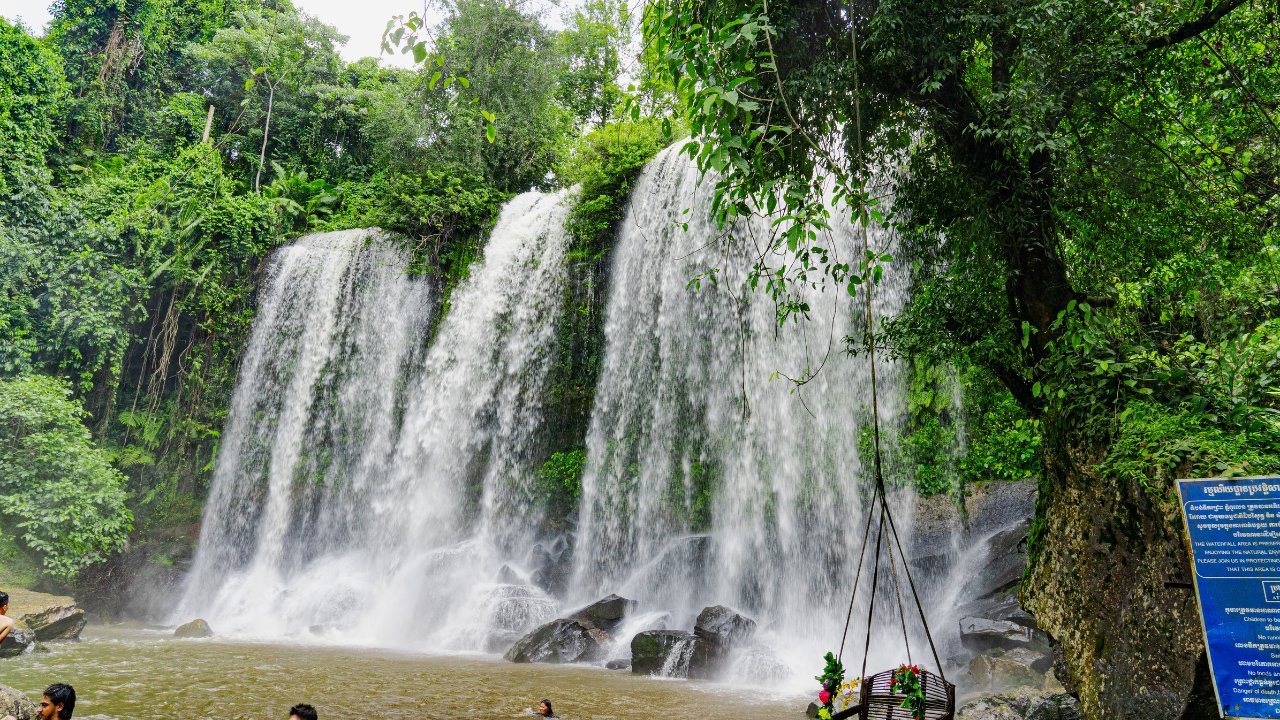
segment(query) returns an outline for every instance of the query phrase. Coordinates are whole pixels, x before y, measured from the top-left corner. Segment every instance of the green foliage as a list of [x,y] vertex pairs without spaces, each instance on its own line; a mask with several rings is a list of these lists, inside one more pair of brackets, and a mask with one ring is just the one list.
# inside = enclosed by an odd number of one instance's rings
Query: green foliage
[[0,18],[0,222],[29,207],[25,202],[15,205],[15,198],[38,190],[40,180],[48,175],[45,165],[45,155],[55,139],[55,118],[66,93],[66,85],[60,61],[56,55],[21,29]]
[[580,449],[567,452],[556,452],[539,468],[536,475],[535,494],[552,522],[561,522],[572,515],[576,510],[582,487],[581,482],[586,463],[585,451]]
[[1166,406],[1147,401],[1137,401],[1129,406],[1107,457],[1099,469],[1103,472],[1143,488],[1160,499],[1176,498],[1175,479],[1189,477],[1234,477],[1280,473],[1280,430],[1272,429],[1262,433],[1241,433],[1223,430],[1203,415],[1184,409],[1171,410]]
[[580,185],[566,224],[573,239],[569,257],[578,260],[596,259],[606,252],[614,230],[622,218],[622,210],[637,177],[647,162],[672,140],[671,135],[659,121],[613,123],[591,132],[574,144],[557,173],[561,183]]
[[[254,189],[258,188],[265,168],[269,143],[274,136],[280,145],[283,137],[287,153],[294,156],[302,154],[296,143],[291,141],[308,123],[308,97],[318,86],[334,83],[341,63],[334,46],[346,40],[337,30],[291,9],[284,11],[242,11],[236,14],[233,26],[219,28],[208,42],[189,46],[186,53],[200,66],[200,74],[212,82],[214,95],[225,103],[220,109],[230,132],[220,140],[229,150],[251,164],[254,171]],[[244,132],[236,132],[236,126],[246,127]]]
[[690,498],[688,503],[689,527],[693,532],[706,532],[711,530],[714,500],[720,488],[723,472],[718,462],[696,460],[690,463],[688,480]]
[[578,120],[601,128],[609,121],[615,108],[622,101],[622,92],[616,83],[621,71],[621,58],[630,39],[630,19],[626,3],[621,0],[586,0],[585,4],[566,14],[566,28],[557,36],[558,50],[565,64],[560,77],[560,100]]
[[309,179],[307,171],[289,172],[272,160],[275,177],[270,184],[263,189],[263,195],[274,202],[282,216],[282,230],[289,234],[298,234],[320,223],[322,219],[330,215],[341,198],[341,189],[331,185],[322,178]]
[[[882,446],[889,478],[910,478],[917,493],[924,495],[947,493],[960,497],[967,495],[967,487],[985,482],[1016,481],[1043,476],[1040,421],[1028,417],[1009,392],[985,370],[972,366],[959,370],[945,364],[933,365],[921,358],[910,364],[911,372],[908,387],[908,416],[902,427],[882,427]],[[869,426],[859,434],[859,449],[863,457],[871,457],[872,440]]]
[[70,397],[69,387],[54,378],[32,375],[0,382],[0,519],[4,520],[5,534],[18,537],[24,549],[39,559],[43,573],[59,581],[71,581],[81,571],[124,545],[133,518],[125,506],[125,478],[110,465],[108,454],[95,446],[83,421],[84,413]]

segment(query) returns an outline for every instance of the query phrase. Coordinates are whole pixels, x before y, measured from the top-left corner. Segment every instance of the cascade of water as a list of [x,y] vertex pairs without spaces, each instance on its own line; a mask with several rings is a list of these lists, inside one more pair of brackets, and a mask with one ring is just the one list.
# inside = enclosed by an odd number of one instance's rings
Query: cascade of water
[[[779,326],[766,293],[745,287],[752,249],[766,247],[772,223],[758,217],[737,222],[727,244],[706,218],[710,189],[687,159],[670,148],[646,168],[632,193],[611,261],[604,353],[586,445],[588,459],[576,532],[535,551],[542,519],[531,487],[545,438],[542,406],[567,284],[564,195],[523,194],[506,205],[477,264],[449,298],[450,309],[431,333],[440,303],[437,284],[405,274],[409,259],[378,233],[352,231],[308,236],[276,252],[242,368],[206,509],[199,550],[176,621],[205,616],[220,632],[260,637],[307,636],[342,642],[447,650],[504,650],[518,637],[561,612],[615,592],[640,603],[615,632],[610,658],[630,657],[630,636],[648,629],[688,629],[705,605],[729,604],[758,620],[757,645],[739,650],[730,674],[747,681],[807,680],[821,655],[839,644],[867,511],[870,384],[868,359],[846,354],[844,338],[865,331],[862,300],[832,287],[810,296],[811,319]],[[905,659],[886,565],[872,638],[872,671]],[[979,552],[947,547],[920,586],[936,601],[955,606],[969,598],[942,577],[946,568],[977,567]],[[879,402],[886,430],[905,413],[904,388],[893,362],[879,364]],[[893,316],[907,300],[905,263],[896,263],[876,288],[876,318]],[[572,549],[573,567],[564,596],[553,597],[526,578],[547,571],[550,554]],[[862,244],[852,223],[835,221],[823,244],[837,260],[853,264]],[[909,492],[894,498],[903,542],[910,532]],[[667,658],[671,675],[687,674],[692,642]],[[845,658],[861,657],[864,625],[855,621]],[[892,233],[870,228],[873,246],[894,253]],[[869,557],[855,618],[866,618]],[[907,608],[918,661],[923,648],[914,614]],[[776,371],[810,378],[798,388]]]
[[476,267],[452,294],[451,307],[427,350],[433,301],[430,283],[406,276],[407,259],[376,235],[353,231],[308,236],[277,252],[243,365],[209,499],[197,559],[176,617],[202,616],[225,632],[268,637],[320,632],[348,642],[482,650],[551,617],[556,605],[543,591],[496,577],[505,558],[520,556],[538,523],[528,510],[531,453],[541,420],[540,402],[565,283],[564,203],[561,196],[528,193],[507,204]]
[[[732,229],[736,243],[716,243],[717,231],[705,218],[709,188],[686,159],[670,148],[649,166],[637,184],[615,250],[606,327],[606,349],[587,443],[588,465],[584,479],[574,585],[581,599],[611,591],[639,600],[642,610],[670,610],[685,628],[703,605],[728,604],[757,618],[787,664],[807,669],[839,639],[861,535],[868,462],[860,453],[858,431],[870,418],[869,367],[866,358],[845,355],[843,337],[857,334],[863,322],[862,301],[830,289],[811,298],[812,319],[779,327],[765,292],[744,289],[747,247],[760,247],[770,230],[768,220],[742,221]],[[876,317],[894,314],[905,300],[906,275],[896,265],[876,290]],[[880,411],[885,419],[901,414],[903,394],[892,362],[879,364]],[[851,225],[837,223],[824,245],[850,263],[861,244]],[[820,373],[797,391],[774,370],[796,376],[822,366]],[[872,227],[872,244],[891,251],[892,235]],[[691,288],[690,280],[709,268],[717,268],[716,279]]]

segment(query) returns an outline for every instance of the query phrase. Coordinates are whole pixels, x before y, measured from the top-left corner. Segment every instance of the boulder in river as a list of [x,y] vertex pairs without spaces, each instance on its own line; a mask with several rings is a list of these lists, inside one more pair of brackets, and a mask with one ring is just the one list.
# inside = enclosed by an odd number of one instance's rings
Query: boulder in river
[[[631,641],[631,669],[634,674],[649,675],[675,674],[680,675],[687,673],[692,649],[698,638],[693,633],[677,630],[649,630],[637,634]],[[683,656],[671,659],[672,653],[678,653]]]
[[49,607],[39,612],[24,615],[23,619],[32,629],[39,642],[77,640],[86,623],[85,612],[73,603],[68,605],[58,605]]
[[619,625],[626,615],[633,611],[637,605],[636,601],[624,598],[615,594],[611,594],[572,614],[572,618],[588,623],[609,633]]
[[176,628],[173,636],[176,638],[205,638],[213,636],[214,633],[208,623],[202,619],[195,619]]
[[724,606],[717,605],[704,608],[699,615],[695,624],[694,633],[717,649],[726,651],[736,645],[744,644],[750,641],[754,635],[756,628],[755,621]]
[[36,636],[32,629],[22,620],[16,620],[13,628],[0,644],[0,658],[8,658],[21,656],[33,652],[36,648]]
[[26,623],[34,633],[36,641],[41,642],[77,640],[86,622],[84,612],[72,597],[55,595],[26,590],[17,589],[10,591],[10,602],[9,615]]
[[36,707],[32,701],[19,691],[4,685],[0,685],[0,717],[12,716],[19,720],[35,720],[38,716]]
[[704,608],[697,618],[694,629],[697,642],[693,643],[691,655],[688,661],[688,678],[711,679],[721,674],[734,649],[748,645],[754,636],[756,629],[755,621],[727,607],[718,605]]
[[591,662],[602,659],[611,640],[607,634],[586,622],[574,619],[558,619],[541,626],[519,640],[504,655],[505,660],[520,663],[558,663]]

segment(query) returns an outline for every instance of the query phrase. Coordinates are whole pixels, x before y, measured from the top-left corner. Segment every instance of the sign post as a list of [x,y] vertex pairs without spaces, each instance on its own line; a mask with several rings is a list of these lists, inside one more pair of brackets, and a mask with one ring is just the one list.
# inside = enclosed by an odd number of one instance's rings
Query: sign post
[[1280,477],[1181,480],[1177,483],[1190,544],[1195,585],[1218,704],[1225,718],[1280,719]]

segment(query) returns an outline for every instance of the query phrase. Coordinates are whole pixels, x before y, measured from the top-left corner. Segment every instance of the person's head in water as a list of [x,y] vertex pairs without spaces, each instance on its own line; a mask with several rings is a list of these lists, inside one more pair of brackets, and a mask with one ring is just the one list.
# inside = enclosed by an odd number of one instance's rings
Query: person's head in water
[[290,720],[318,720],[318,714],[314,707],[308,704],[297,704],[290,709]]
[[547,699],[543,699],[540,703],[538,714],[547,717],[553,717],[554,714],[551,702]]
[[66,684],[58,683],[49,686],[44,692],[37,714],[38,720],[71,720],[76,702],[76,693],[72,686]]
[[7,593],[0,591],[0,615],[7,614],[9,602],[9,597]]

